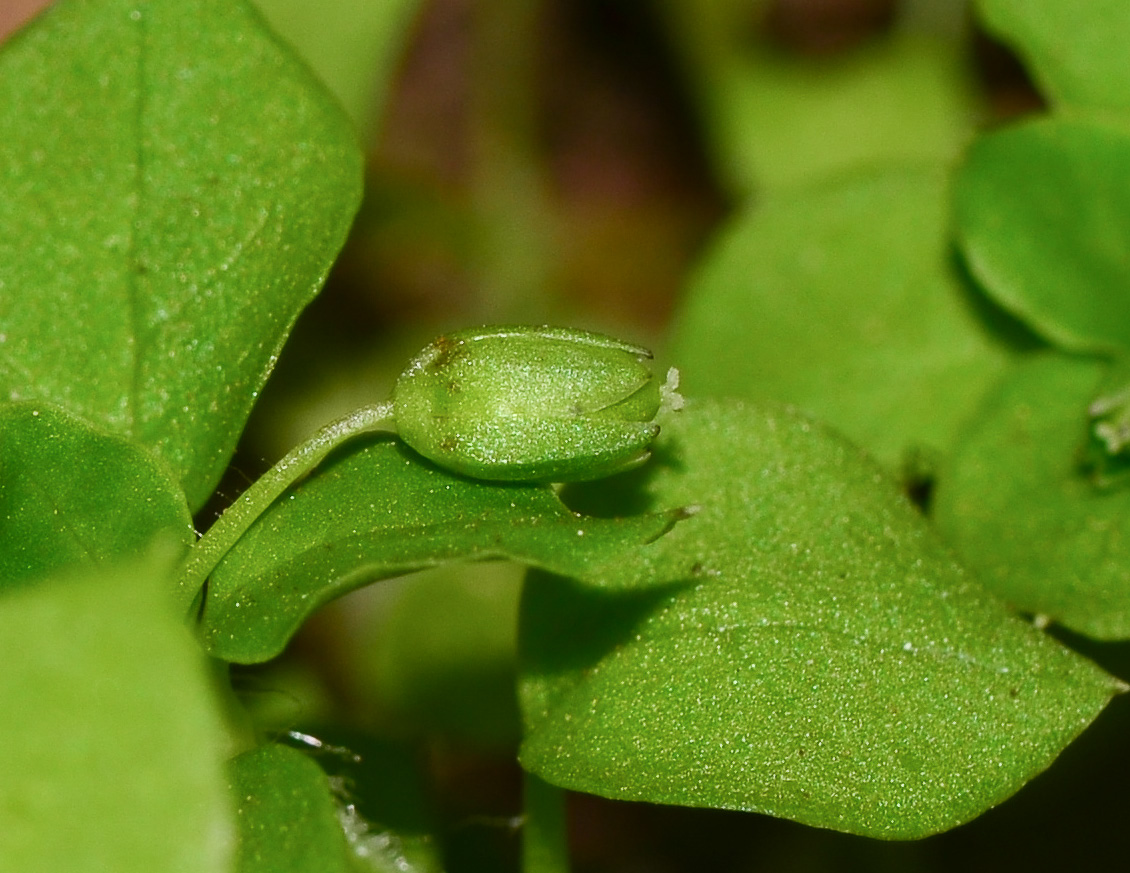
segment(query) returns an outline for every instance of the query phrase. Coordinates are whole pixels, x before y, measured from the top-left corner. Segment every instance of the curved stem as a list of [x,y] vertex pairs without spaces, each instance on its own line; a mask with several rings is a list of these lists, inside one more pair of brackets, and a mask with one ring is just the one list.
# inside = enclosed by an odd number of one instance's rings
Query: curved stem
[[293,449],[245,491],[217,520],[193,547],[182,565],[178,581],[179,589],[192,598],[221,560],[267,508],[290,486],[315,467],[332,451],[346,441],[358,435],[387,429],[393,418],[393,403],[381,403],[360,408],[322,428],[310,438]]

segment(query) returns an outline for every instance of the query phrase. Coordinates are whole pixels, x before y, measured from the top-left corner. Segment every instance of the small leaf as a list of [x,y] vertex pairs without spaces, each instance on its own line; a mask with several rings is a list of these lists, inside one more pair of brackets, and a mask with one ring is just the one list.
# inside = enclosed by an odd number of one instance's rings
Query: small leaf
[[1060,0],[980,0],[978,6],[982,20],[991,31],[1017,50],[1025,60],[1043,90],[1055,103],[1067,106],[1126,111],[1130,108],[1130,70],[1126,63],[1126,47],[1130,37],[1130,6],[1122,0],[1089,0],[1084,4],[1065,3]]
[[232,795],[237,805],[240,834],[237,873],[352,873],[357,869],[350,865],[349,850],[326,775],[317,764],[300,751],[276,744],[269,744],[242,754],[229,763]]
[[1048,118],[1006,129],[979,139],[969,153],[956,185],[956,206],[959,241],[968,264],[991,297],[1050,340],[1068,350],[1107,352],[1130,347],[1130,222],[1130,130],[1094,121]]
[[146,566],[112,568],[78,580],[59,580],[0,597],[0,687],[0,710],[5,714],[0,751],[0,866],[9,871],[103,870],[118,873],[213,873],[227,869],[233,846],[228,793],[221,763],[226,745],[204,658],[169,602],[167,574]]
[[83,564],[106,564],[122,557],[134,557],[160,538],[187,548],[196,539],[183,494],[170,480],[167,471],[140,447],[122,438],[103,434],[49,404],[26,402],[0,405],[0,519],[0,589],[22,586],[60,569]]
[[835,426],[892,468],[898,466],[910,448],[948,449],[960,423],[1004,370],[1011,344],[954,268],[948,239],[947,178],[940,169],[887,169],[848,177],[813,190],[777,195],[735,220],[692,281],[676,324],[672,352],[689,394],[786,401]]
[[646,550],[610,566],[601,588],[539,574],[526,582],[521,628],[522,702],[528,732],[520,753],[523,766],[558,786],[624,799],[758,811],[853,833],[892,839],[918,838],[963,823],[1006,798],[1040,771],[1097,715],[1121,683],[1012,615],[968,576],[889,481],[843,440],[783,411],[752,406],[690,403],[680,417],[667,420],[655,456],[669,458],[619,485],[645,487],[659,505],[699,503],[703,510]]
[[1126,584],[1126,568],[1130,563],[1130,492],[1123,487],[1102,487],[1087,468],[1088,407],[1097,397],[1106,367],[1102,362],[1046,354],[1023,364],[995,394],[959,445],[939,481],[934,508],[938,527],[991,590],[1022,610],[1044,616],[1077,631],[1102,639],[1130,638],[1130,592]]
[[583,518],[565,509],[548,486],[492,484],[458,477],[435,468],[389,436],[349,449],[282,496],[256,523],[211,575],[203,612],[202,631],[205,647],[216,657],[240,663],[261,662],[277,655],[304,620],[321,604],[369,582],[450,561],[506,557],[573,575],[589,575],[622,550],[658,537],[679,517],[678,511],[617,520]]
[[360,195],[360,154],[347,121],[305,68],[265,30],[256,14],[242,0],[61,0],[3,47],[0,59],[0,242],[0,394],[11,399],[45,399],[153,449],[173,471],[195,510],[212,491],[295,317],[318,290],[345,236]]

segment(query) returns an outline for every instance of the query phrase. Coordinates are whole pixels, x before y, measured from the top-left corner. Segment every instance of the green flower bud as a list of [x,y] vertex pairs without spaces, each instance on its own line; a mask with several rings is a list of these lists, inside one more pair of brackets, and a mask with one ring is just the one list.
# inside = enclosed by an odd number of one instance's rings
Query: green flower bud
[[673,375],[664,387],[643,362],[652,355],[645,349],[590,332],[544,327],[484,327],[443,335],[417,355],[398,380],[392,399],[398,434],[413,449],[443,467],[477,478],[512,481],[578,481],[603,477],[644,463],[659,429],[653,420],[666,394],[674,395]]

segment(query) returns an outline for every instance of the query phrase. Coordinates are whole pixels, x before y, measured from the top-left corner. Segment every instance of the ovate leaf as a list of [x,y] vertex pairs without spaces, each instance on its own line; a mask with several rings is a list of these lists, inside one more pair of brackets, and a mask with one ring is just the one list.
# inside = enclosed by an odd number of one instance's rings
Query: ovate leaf
[[60,0],[0,52],[0,277],[0,394],[10,399],[45,399],[152,448],[174,472],[195,510],[208,495],[226,464],[252,405],[297,314],[316,293],[344,238],[360,194],[360,155],[347,121],[302,64],[278,44],[243,0]]
[[391,437],[382,437],[344,452],[286,493],[263,515],[213,572],[208,586],[201,628],[205,645],[214,656],[241,663],[261,662],[277,655],[300,625],[319,605],[369,582],[450,561],[506,557],[573,575],[589,576],[622,551],[662,535],[679,515],[678,511],[615,520],[583,518],[563,507],[550,487],[488,483],[455,476],[432,466]]
[[148,565],[100,570],[97,576],[60,580],[0,596],[0,658],[7,668],[0,672],[0,709],[4,714],[0,761],[0,868],[13,871],[103,870],[118,873],[214,873],[228,870],[234,835],[222,761],[226,745],[204,658],[169,601],[166,574]]
[[840,429],[890,466],[897,466],[909,448],[947,449],[959,424],[1003,370],[1011,345],[954,266],[948,239],[947,177],[941,169],[887,169],[848,177],[813,190],[776,195],[738,218],[724,233],[690,285],[676,324],[672,353],[689,394],[771,399],[794,404]]
[[1057,103],[1067,106],[1130,111],[1130,70],[1126,63],[1126,46],[1130,36],[1130,6],[1120,0],[1091,0],[1084,4],[1065,3],[1060,0],[980,0],[978,8],[987,27],[1017,50],[1024,59],[1045,93]]
[[918,838],[963,823],[1003,800],[1045,767],[1091,721],[1121,684],[1010,613],[966,573],[892,484],[849,444],[802,419],[774,408],[700,403],[665,421],[654,467],[621,481],[620,489],[644,488],[659,505],[699,504],[703,509],[665,537],[609,568],[602,588],[538,574],[526,582],[521,626],[522,700],[527,730],[520,757],[524,766],[552,784],[617,798],[760,811],[823,827],[890,839]]
[[0,590],[20,586],[72,565],[107,564],[124,557],[134,557],[159,538],[186,548],[196,539],[183,495],[164,469],[142,448],[121,437],[103,434],[49,404],[26,402],[0,405]]
[[989,588],[1015,606],[1098,638],[1123,639],[1130,636],[1130,591],[1126,584],[1126,569],[1130,564],[1130,493],[1122,483],[1102,484],[1103,469],[1091,463],[1088,408],[1099,394],[1106,366],[1097,361],[1049,355],[1038,357],[1021,366],[993,396],[960,443],[939,481],[934,507],[938,526]]
[[972,271],[993,298],[1047,338],[1069,350],[1108,351],[1130,348],[1130,171],[1130,129],[1083,119],[1049,118],[1014,127],[980,138],[969,153],[956,185],[956,213],[960,246]]

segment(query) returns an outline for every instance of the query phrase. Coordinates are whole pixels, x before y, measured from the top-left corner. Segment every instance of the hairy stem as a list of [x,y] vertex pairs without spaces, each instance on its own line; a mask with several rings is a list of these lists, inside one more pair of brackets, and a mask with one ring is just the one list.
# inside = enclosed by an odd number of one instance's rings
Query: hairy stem
[[190,551],[182,566],[178,581],[178,589],[188,598],[194,597],[212,571],[255,521],[285,490],[309,472],[337,447],[357,435],[389,429],[393,419],[391,403],[381,403],[360,408],[329,424],[292,450],[245,491],[219,518]]

